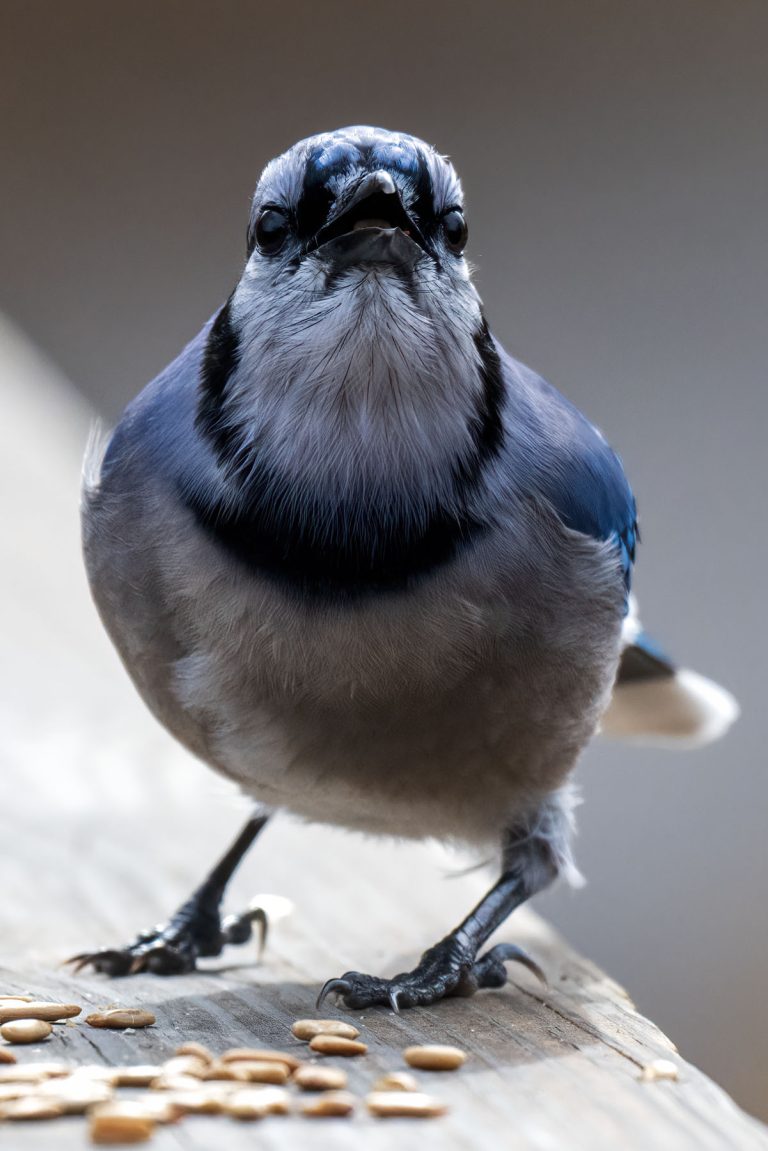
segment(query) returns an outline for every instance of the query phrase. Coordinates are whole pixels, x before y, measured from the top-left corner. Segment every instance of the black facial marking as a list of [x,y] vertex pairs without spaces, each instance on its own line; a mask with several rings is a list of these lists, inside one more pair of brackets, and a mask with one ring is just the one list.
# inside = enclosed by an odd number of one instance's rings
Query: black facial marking
[[410,207],[422,231],[434,250],[435,226],[435,218],[432,183],[427,162],[423,154],[419,150],[416,168],[415,181],[416,195]]
[[308,243],[325,224],[333,202],[333,196],[328,186],[329,179],[347,172],[354,162],[356,152],[342,150],[338,155],[326,156],[321,148],[316,148],[307,156],[301,195],[296,208],[297,234],[304,244]]
[[503,437],[503,427],[501,413],[503,398],[503,381],[501,361],[492,338],[487,322],[483,316],[481,329],[475,334],[474,341],[480,358],[483,387],[483,395],[480,409],[476,415],[475,430],[476,454],[481,466],[499,451]]
[[316,144],[305,157],[302,188],[295,214],[297,234],[303,245],[310,246],[326,223],[334,205],[333,183],[355,174],[361,176],[381,168],[404,177],[414,192],[407,210],[423,235],[432,256],[436,256],[436,241],[440,223],[435,214],[434,193],[428,159],[419,143],[407,137],[388,137],[374,131],[352,138],[340,136],[331,143]]
[[[197,424],[215,451],[223,482],[245,475],[233,501],[230,494],[211,500],[196,492],[181,493],[204,529],[248,568],[307,598],[338,601],[400,591],[412,581],[438,569],[484,532],[487,526],[471,506],[486,467],[501,447],[503,392],[500,361],[485,321],[475,337],[481,363],[483,387],[470,422],[472,449],[453,464],[451,497],[443,504],[436,504],[423,516],[406,510],[393,499],[385,506],[378,497],[366,503],[341,497],[334,502],[307,495],[299,513],[290,482],[264,462],[246,452],[223,420],[225,400],[221,378],[216,372],[204,383]],[[212,347],[229,346],[218,331]],[[219,359],[213,354],[210,362],[219,369]]]
[[201,367],[198,408],[195,423],[196,428],[213,443],[218,456],[232,451],[232,434],[225,426],[222,420],[223,404],[227,382],[239,364],[240,354],[239,342],[231,321],[231,296],[217,315],[210,329]]

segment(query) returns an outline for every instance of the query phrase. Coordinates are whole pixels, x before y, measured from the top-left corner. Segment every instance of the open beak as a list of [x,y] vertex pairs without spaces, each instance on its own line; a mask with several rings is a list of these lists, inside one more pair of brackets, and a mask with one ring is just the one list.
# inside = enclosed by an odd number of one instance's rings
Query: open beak
[[391,176],[386,170],[379,170],[364,177],[347,200],[343,202],[317,234],[310,248],[329,258],[337,265],[347,265],[360,262],[379,261],[412,265],[427,251],[424,238],[416,223],[408,214]]

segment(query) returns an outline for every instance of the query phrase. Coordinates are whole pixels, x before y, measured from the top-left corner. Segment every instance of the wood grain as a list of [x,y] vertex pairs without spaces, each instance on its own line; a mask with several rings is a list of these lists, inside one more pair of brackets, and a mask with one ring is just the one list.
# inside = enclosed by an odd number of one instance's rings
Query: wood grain
[[[0,994],[19,992],[83,1005],[85,1013],[109,1006],[146,1006],[157,1015],[157,1026],[133,1034],[92,1029],[79,1020],[56,1026],[52,1038],[38,1048],[19,1049],[19,1061],[61,1057],[75,1062],[148,1063],[164,1059],[183,1041],[197,1039],[212,1047],[269,1046],[305,1052],[289,1031],[293,1019],[312,1014],[321,981],[350,967],[388,974],[405,968],[461,917],[487,884],[490,872],[447,877],[458,861],[430,846],[380,843],[283,819],[270,826],[236,878],[229,902],[235,911],[258,892],[279,892],[293,900],[294,913],[274,925],[263,962],[257,964],[253,946],[232,950],[205,971],[181,979],[144,976],[112,981],[85,973],[75,977],[59,965],[68,954],[94,945],[118,943],[172,911],[234,834],[247,808],[228,788],[172,744],[142,708],[103,635],[87,593],[79,559],[76,505],[79,461],[88,419],[43,365],[6,335],[3,357],[12,386],[0,427],[0,484],[10,493],[0,576],[0,627],[4,642],[0,700],[0,759],[3,775],[0,832],[3,849],[3,891],[0,900]],[[254,1125],[198,1116],[156,1133],[157,1151],[237,1151],[241,1148],[391,1148],[519,1148],[545,1151],[768,1148],[767,1130],[740,1111],[720,1088],[678,1055],[669,1039],[637,1012],[625,992],[530,912],[521,911],[498,934],[526,946],[550,976],[548,991],[517,969],[508,988],[397,1015],[382,1008],[352,1015],[370,1054],[343,1063],[353,1091],[362,1095],[384,1071],[404,1068],[403,1047],[430,1042],[457,1044],[471,1055],[457,1073],[417,1073],[427,1089],[448,1100],[451,1113],[438,1121],[271,1118]],[[0,1146],[19,1151],[70,1151],[87,1145],[84,1120],[73,1118],[0,1127]],[[679,1082],[640,1083],[640,1069],[655,1057],[673,1058],[681,1069]]]

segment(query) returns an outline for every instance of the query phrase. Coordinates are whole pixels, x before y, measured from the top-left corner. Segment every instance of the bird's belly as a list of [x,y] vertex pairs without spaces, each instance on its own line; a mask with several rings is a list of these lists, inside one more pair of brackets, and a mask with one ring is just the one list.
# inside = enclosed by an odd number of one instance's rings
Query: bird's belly
[[150,546],[119,548],[108,521],[92,520],[86,551],[93,590],[103,618],[139,690],[153,711],[181,742],[264,804],[286,808],[306,818],[403,836],[432,836],[478,841],[492,839],[518,811],[559,786],[573,766],[608,701],[618,659],[624,592],[615,556],[606,546],[544,521],[540,513],[513,526],[402,594],[375,595],[335,607],[300,600],[226,562],[206,539],[181,522]]
[[206,729],[207,758],[261,802],[313,819],[377,833],[483,841],[494,838],[522,808],[531,806],[563,782],[595,728],[608,697],[616,666],[620,616],[614,600],[602,603],[594,590],[569,590],[567,629],[552,603],[543,611],[533,585],[509,599],[445,593],[404,604],[396,599],[334,615],[285,618],[267,611],[243,624],[240,647],[199,649],[176,666],[176,687],[187,716],[199,712]]
[[322,711],[262,704],[218,744],[215,761],[250,794],[268,805],[287,809],[303,817],[377,833],[420,838],[427,836],[479,841],[495,838],[519,810],[533,807],[541,797],[563,783],[592,727],[590,702],[561,700],[558,715],[536,715],[537,701],[515,680],[500,685],[495,675],[480,675],[473,684],[440,694],[428,704],[403,698],[384,707]]

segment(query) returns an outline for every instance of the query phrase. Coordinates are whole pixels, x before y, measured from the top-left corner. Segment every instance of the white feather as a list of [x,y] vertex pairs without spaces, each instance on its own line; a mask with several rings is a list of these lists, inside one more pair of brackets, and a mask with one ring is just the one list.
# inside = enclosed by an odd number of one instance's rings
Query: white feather
[[[719,739],[739,717],[740,709],[735,697],[724,688],[703,676],[688,669],[678,669],[674,675],[619,683],[615,688],[608,708],[602,717],[600,733],[608,737],[639,743],[683,749],[692,749]],[[630,595],[628,610],[622,628],[622,647],[626,648],[637,641],[643,630],[635,597]]]
[[100,483],[102,463],[111,437],[111,431],[105,428],[102,422],[97,419],[91,422],[82,465],[82,488],[84,493],[96,492]]
[[609,706],[602,719],[601,733],[612,738],[679,748],[694,748],[720,738],[739,716],[739,706],[732,694],[714,682],[690,670],[680,669],[674,676],[642,681],[631,681],[616,688]]

